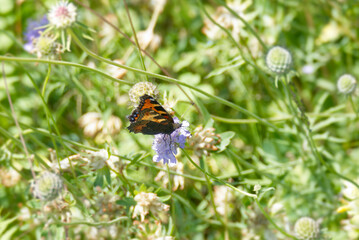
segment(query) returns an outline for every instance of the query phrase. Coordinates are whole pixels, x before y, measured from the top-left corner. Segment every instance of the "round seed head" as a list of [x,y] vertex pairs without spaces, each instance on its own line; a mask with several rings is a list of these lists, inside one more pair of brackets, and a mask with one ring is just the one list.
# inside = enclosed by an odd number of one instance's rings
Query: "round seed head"
[[33,181],[31,185],[32,195],[33,193],[34,197],[44,201],[50,201],[56,199],[59,195],[63,188],[63,183],[61,179],[57,174],[50,172],[44,172]]
[[292,61],[293,62],[291,53],[286,49],[282,47],[278,46],[275,46],[270,49],[267,54],[265,59],[267,67],[274,73],[277,74],[283,74],[287,73],[290,69],[292,65]]
[[356,87],[357,83],[356,79],[351,75],[349,74],[344,74],[338,79],[337,84],[337,85],[339,92],[346,94],[350,94],[353,93]]
[[296,221],[294,229],[297,237],[300,239],[307,240],[314,239],[318,236],[319,232],[319,226],[317,222],[313,219],[309,217],[303,217]]

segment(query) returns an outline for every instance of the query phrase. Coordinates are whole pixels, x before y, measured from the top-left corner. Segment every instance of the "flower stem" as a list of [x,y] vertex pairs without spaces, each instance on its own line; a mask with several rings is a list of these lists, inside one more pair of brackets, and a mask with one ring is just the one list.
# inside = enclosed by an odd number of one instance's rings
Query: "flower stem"
[[262,213],[271,224],[280,232],[284,235],[292,239],[297,239],[297,238],[291,235],[278,226],[273,220],[266,212],[261,205],[258,199],[255,199],[255,201],[257,205]]
[[257,198],[257,195],[248,193],[248,192],[243,191],[229,184],[224,181],[219,179],[215,176],[207,172],[195,163],[189,155],[184,149],[181,149],[182,151],[194,166],[198,169],[203,173],[210,177],[216,181],[221,183],[240,193],[250,197]]

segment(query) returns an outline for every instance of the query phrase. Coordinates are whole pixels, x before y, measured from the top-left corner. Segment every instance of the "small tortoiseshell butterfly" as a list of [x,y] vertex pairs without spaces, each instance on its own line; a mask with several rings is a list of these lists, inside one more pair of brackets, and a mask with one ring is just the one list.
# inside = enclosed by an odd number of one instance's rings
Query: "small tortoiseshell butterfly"
[[146,134],[147,135],[166,134],[170,135],[173,131],[180,127],[180,124],[174,123],[173,119],[165,109],[152,97],[146,94],[140,97],[140,102],[138,106],[132,113],[128,118],[131,123],[127,128],[130,132]]

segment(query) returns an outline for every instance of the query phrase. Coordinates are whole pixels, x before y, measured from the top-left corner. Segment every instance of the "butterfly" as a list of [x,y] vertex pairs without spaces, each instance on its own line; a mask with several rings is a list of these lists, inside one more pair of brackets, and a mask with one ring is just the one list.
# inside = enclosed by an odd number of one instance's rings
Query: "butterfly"
[[174,122],[173,118],[170,115],[154,98],[146,94],[140,97],[140,102],[138,106],[128,117],[130,124],[130,126],[126,128],[131,132],[145,134],[148,135],[165,134],[169,135],[175,130],[180,127],[180,124]]

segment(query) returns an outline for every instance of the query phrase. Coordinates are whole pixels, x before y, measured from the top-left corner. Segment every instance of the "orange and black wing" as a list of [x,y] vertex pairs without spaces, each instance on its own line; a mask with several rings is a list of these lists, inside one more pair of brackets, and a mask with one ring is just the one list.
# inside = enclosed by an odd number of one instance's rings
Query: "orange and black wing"
[[147,134],[150,135],[155,135],[160,133],[165,134],[171,134],[175,130],[174,123],[173,119],[159,103],[152,97],[147,95],[140,96],[140,102],[139,106],[135,109],[129,117],[128,117],[131,123],[128,128],[130,132]]

